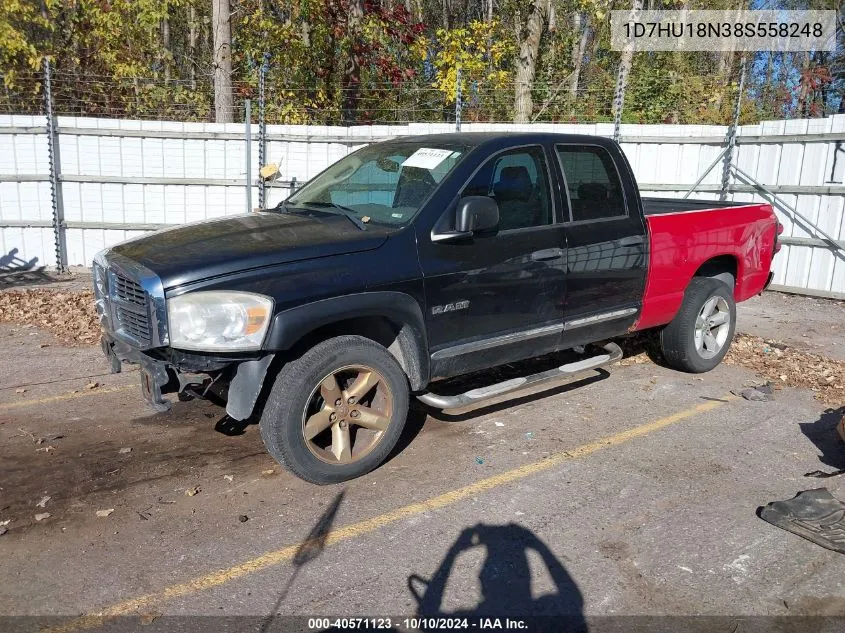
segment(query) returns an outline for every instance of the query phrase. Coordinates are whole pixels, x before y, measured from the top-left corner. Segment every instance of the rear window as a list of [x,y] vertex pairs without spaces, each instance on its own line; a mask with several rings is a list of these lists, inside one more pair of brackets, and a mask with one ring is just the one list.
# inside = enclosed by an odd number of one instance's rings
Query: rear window
[[608,152],[603,148],[595,146],[582,146],[558,145],[556,152],[565,177],[568,197],[572,211],[572,222],[605,219],[626,216],[627,214],[619,177],[612,159]]

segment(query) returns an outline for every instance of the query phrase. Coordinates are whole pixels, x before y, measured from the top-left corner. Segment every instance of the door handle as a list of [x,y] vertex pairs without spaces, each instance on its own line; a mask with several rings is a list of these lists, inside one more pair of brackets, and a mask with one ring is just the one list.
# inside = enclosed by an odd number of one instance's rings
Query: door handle
[[622,238],[618,241],[618,246],[634,246],[642,244],[644,240],[643,236],[632,236],[628,237]]
[[537,251],[531,253],[530,257],[532,261],[539,261],[555,259],[563,257],[563,249],[559,248],[550,248]]

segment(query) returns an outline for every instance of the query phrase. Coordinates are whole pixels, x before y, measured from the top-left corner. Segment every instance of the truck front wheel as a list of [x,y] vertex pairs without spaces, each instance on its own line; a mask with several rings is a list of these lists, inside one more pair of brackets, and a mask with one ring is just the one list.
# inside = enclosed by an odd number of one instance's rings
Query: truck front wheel
[[360,336],[339,336],[320,343],[282,367],[268,396],[260,421],[260,430],[266,448],[280,464],[304,480],[319,484],[335,483],[361,476],[380,465],[398,442],[407,416],[409,393],[407,378],[398,363],[385,348],[371,340]]
[[677,315],[661,332],[660,341],[664,358],[669,365],[677,369],[693,373],[703,373],[716,367],[726,355],[734,336],[736,319],[736,306],[730,288],[721,281],[710,278],[697,277],[692,279],[686,291],[683,303]]

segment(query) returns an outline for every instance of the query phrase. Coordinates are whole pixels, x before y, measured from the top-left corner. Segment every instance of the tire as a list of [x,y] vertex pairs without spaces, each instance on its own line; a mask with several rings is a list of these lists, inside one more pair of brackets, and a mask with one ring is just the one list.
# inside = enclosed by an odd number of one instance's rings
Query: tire
[[[377,467],[385,460],[400,438],[408,412],[409,391],[408,380],[403,370],[385,348],[371,340],[360,336],[340,336],[321,342],[281,368],[268,395],[259,424],[261,435],[267,450],[282,466],[304,480],[317,484],[337,483],[361,476]],[[360,402],[348,398],[360,392]]]
[[[728,350],[734,336],[736,324],[736,307],[731,288],[721,281],[711,278],[697,277],[692,279],[687,288],[681,308],[673,320],[661,331],[660,338],[661,350],[668,365],[676,369],[692,373],[702,373],[712,370],[721,362]],[[713,311],[696,331],[700,316],[704,320],[704,309],[711,306],[712,301]]]

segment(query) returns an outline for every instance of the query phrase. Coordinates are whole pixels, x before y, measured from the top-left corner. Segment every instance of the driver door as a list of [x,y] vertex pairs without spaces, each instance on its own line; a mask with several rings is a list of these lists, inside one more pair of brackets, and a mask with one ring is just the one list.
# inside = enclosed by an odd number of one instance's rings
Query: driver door
[[547,152],[539,144],[502,151],[488,159],[465,184],[459,196],[488,196],[497,202],[500,218],[499,228],[495,233],[457,241],[434,241],[430,235],[418,236],[427,305],[426,315],[434,376],[444,377],[542,354],[554,349],[562,331],[566,269],[566,247],[564,231],[557,219]]

